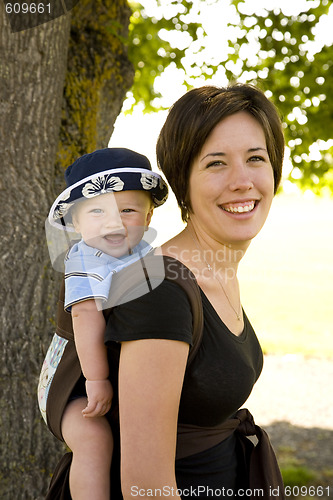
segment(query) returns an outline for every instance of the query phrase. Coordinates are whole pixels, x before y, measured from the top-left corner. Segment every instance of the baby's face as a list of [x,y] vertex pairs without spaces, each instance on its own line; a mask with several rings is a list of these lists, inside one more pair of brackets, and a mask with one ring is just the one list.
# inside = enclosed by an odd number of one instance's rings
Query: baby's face
[[145,230],[150,222],[153,211],[152,203],[150,195],[143,191],[131,190],[133,191],[112,192],[105,194],[96,196],[78,203],[73,212],[73,222],[76,231],[81,234],[82,238],[86,244],[114,257],[118,258],[129,253],[141,240]]

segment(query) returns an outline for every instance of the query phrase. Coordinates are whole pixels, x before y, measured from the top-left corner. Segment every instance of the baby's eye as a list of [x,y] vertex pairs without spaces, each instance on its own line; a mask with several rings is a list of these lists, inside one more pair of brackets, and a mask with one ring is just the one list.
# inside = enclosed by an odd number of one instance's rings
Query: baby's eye
[[103,212],[103,210],[98,208],[97,208],[90,210],[90,214],[91,213],[99,214]]

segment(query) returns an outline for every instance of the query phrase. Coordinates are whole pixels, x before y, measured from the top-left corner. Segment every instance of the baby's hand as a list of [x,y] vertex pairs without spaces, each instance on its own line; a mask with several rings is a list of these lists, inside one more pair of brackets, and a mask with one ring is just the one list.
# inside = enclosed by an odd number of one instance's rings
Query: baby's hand
[[82,412],[84,417],[97,417],[105,415],[110,409],[113,395],[113,391],[112,386],[109,380],[105,379],[106,380],[86,380],[86,388],[88,403],[86,407]]

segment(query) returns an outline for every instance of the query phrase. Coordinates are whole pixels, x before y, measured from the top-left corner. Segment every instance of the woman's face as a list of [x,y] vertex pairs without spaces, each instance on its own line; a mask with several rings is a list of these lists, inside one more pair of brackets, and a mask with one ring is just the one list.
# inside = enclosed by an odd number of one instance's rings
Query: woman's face
[[242,247],[249,244],[252,238],[257,235],[267,218],[274,194],[274,183],[273,170],[269,159],[264,132],[258,121],[247,112],[239,112],[224,119],[212,130],[199,154],[193,163],[189,183],[189,194],[193,213],[190,214],[190,219],[197,231],[208,236],[212,240],[229,246]]

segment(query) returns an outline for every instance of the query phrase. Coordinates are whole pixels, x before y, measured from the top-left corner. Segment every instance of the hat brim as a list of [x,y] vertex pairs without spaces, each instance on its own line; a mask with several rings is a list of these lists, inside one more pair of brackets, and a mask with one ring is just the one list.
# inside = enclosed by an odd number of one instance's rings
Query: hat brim
[[48,218],[50,224],[68,231],[74,231],[73,227],[69,224],[64,222],[64,217],[68,214],[70,209],[75,202],[80,199],[88,199],[100,195],[112,192],[116,192],[132,190],[141,190],[150,193],[155,207],[162,205],[166,200],[168,196],[168,189],[167,185],[161,176],[157,173],[147,169],[127,167],[124,168],[112,169],[97,173],[83,179],[67,188],[57,197],[50,210]]

